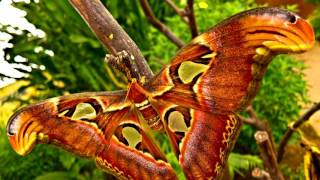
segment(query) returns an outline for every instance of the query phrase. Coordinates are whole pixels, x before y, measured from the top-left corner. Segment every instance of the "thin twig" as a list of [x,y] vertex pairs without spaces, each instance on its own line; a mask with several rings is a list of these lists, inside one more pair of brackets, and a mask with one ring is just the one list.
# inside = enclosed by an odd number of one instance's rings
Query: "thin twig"
[[271,180],[270,174],[264,170],[259,168],[255,168],[251,173],[251,174],[254,178],[261,179]]
[[108,49],[111,54],[115,55],[119,52],[124,50],[134,57],[133,61],[137,64],[139,73],[138,77],[134,77],[139,80],[144,77],[149,81],[153,76],[153,74],[142,54],[137,46],[131,38],[127,34],[112,16],[107,9],[103,5],[100,0],[68,0],[79,13],[87,23],[92,30],[97,36],[104,46]]
[[268,121],[264,120],[260,120],[257,115],[255,111],[252,106],[253,105],[249,105],[246,110],[247,113],[249,114],[250,118],[243,118],[242,116],[242,119],[244,123],[249,125],[256,129],[261,131],[265,131],[268,132],[269,136],[271,139],[273,149],[275,149],[275,147],[272,136],[272,131],[269,125]]
[[268,137],[269,137],[271,151],[277,156],[277,153],[274,141],[272,137],[273,137],[271,128],[270,127],[268,121],[259,119],[256,112],[255,111],[252,106],[253,105],[249,105],[246,109],[246,112],[249,114],[250,118],[245,118],[241,117],[241,118],[245,124],[247,124],[251,126],[257,130],[259,131],[263,131],[268,133]]
[[259,120],[258,120],[255,118],[249,117],[251,118],[247,118],[240,116],[243,122],[246,124],[251,126],[257,130],[266,130],[266,125],[265,121]]
[[269,173],[271,177],[271,179],[284,180],[284,178],[280,170],[279,171],[278,163],[276,157],[275,150],[273,149],[271,140],[267,132],[265,131],[257,131],[255,134],[255,138],[257,143],[259,147],[260,154],[262,158],[266,169]]
[[166,0],[166,3],[180,16],[184,22],[188,24],[189,22],[188,17],[187,19],[186,14],[184,10],[179,8],[172,0]]
[[257,119],[258,119],[257,115],[252,106],[253,105],[249,105],[246,109],[246,113],[247,111],[248,113],[252,118]]
[[279,163],[282,160],[284,152],[285,147],[287,144],[294,131],[302,125],[305,121],[309,120],[309,119],[313,114],[319,110],[320,110],[320,102],[316,103],[306,112],[296,121],[291,124],[286,131],[279,145],[278,152],[278,154],[277,159]]
[[[268,121],[264,120],[260,120],[257,115],[257,114],[253,108],[252,105],[250,105],[246,108],[246,112],[249,114],[250,118],[245,120],[244,122],[246,123],[246,122],[253,127],[258,130],[265,131],[267,131],[270,137],[272,137],[272,134],[271,129],[269,125]],[[274,143],[272,143],[273,145],[274,148]]]
[[178,47],[181,48],[183,45],[184,47],[184,42],[174,35],[172,31],[165,25],[155,17],[151,8],[148,2],[148,0],[140,0],[140,3],[145,14],[149,22],[156,28],[161,32],[169,39]]
[[198,36],[198,32],[195,18],[194,13],[194,7],[193,9],[194,0],[188,0],[187,5],[185,10],[186,12],[186,14],[188,18],[189,23],[188,24],[191,31],[192,37],[193,38],[197,36]]
[[184,22],[188,24],[189,27],[191,32],[192,38],[196,37],[198,35],[198,31],[195,18],[193,4],[194,4],[194,0],[188,0],[187,5],[184,10],[183,10],[176,6],[174,2],[171,0],[166,0],[167,4],[181,17]]

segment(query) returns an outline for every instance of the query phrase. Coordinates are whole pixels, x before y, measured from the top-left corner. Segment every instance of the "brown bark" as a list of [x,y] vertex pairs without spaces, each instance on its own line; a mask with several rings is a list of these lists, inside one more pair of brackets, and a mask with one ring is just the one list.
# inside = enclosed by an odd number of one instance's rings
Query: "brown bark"
[[244,123],[249,125],[256,129],[256,130],[265,131],[267,132],[270,138],[271,143],[274,150],[276,153],[275,148],[276,150],[275,145],[272,137],[272,131],[269,125],[268,121],[264,120],[262,120],[258,118],[256,113],[252,106],[251,105],[247,107],[246,112],[249,114],[250,118],[242,118],[242,119]]
[[194,0],[188,0],[186,10],[186,14],[188,18],[188,22],[189,22],[188,24],[191,31],[192,37],[193,38],[197,36],[198,36],[198,31],[195,18],[194,13],[194,7],[193,9]]
[[269,173],[271,177],[271,179],[284,180],[284,178],[280,170],[279,171],[278,163],[277,161],[275,152],[273,146],[272,148],[272,143],[268,134],[266,131],[258,131],[255,133],[255,137],[257,144],[258,144],[261,157],[262,158],[266,169]]

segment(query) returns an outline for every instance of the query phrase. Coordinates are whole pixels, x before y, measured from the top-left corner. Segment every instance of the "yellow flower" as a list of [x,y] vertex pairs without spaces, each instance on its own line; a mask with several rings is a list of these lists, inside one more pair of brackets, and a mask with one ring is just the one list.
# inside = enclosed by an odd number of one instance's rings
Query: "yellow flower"
[[206,2],[202,1],[198,3],[199,8],[202,9],[207,9],[208,8],[208,4]]
[[59,80],[54,80],[53,83],[53,85],[59,88],[64,88],[65,87],[65,83],[63,81]]

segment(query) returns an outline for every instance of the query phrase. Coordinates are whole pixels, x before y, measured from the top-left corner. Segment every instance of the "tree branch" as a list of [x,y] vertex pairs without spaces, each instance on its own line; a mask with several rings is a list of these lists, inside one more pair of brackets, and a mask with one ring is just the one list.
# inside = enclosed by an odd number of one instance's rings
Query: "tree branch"
[[249,105],[246,109],[246,113],[247,111],[251,118],[252,118],[256,120],[258,119],[257,115],[252,106],[253,105]]
[[148,2],[148,0],[140,0],[140,3],[145,14],[149,22],[156,28],[161,32],[169,39],[178,47],[181,48],[183,45],[184,47],[184,42],[174,35],[172,31],[165,25],[161,22],[155,17],[151,8]]
[[277,158],[276,160],[277,154],[277,153],[274,142],[272,137],[272,131],[267,120],[260,120],[257,115],[251,104],[250,106],[247,107],[246,112],[249,114],[250,118],[242,118],[244,123],[250,125],[254,128],[258,130],[255,135],[256,140],[259,147],[260,153],[264,163],[267,171],[269,172],[271,179],[284,179],[282,174],[278,167]]
[[264,170],[259,168],[255,168],[251,173],[251,174],[254,178],[261,179],[272,180],[269,173]]
[[272,148],[274,149],[275,152],[275,146],[272,137],[272,131],[269,125],[268,121],[264,120],[261,120],[258,118],[256,113],[252,106],[253,105],[251,105],[247,107],[246,112],[249,114],[250,118],[245,118],[241,117],[244,123],[249,125],[258,130],[262,131],[266,131],[269,135],[272,144]]
[[192,36],[193,39],[195,37],[198,36],[198,32],[195,18],[194,13],[194,7],[193,9],[194,0],[188,0],[187,5],[185,11],[186,11],[186,15],[188,18],[189,23],[188,24],[190,28]]
[[259,146],[260,154],[262,158],[266,169],[269,173],[272,179],[284,180],[284,178],[280,170],[279,171],[278,163],[277,161],[275,152],[272,146],[272,143],[270,138],[267,132],[265,131],[257,131],[255,134],[255,138],[258,145]]
[[246,124],[251,126],[257,130],[266,130],[268,125],[266,122],[267,121],[258,120],[260,119],[251,118],[247,118],[241,117],[242,121]]
[[119,52],[124,50],[134,57],[132,59],[138,67],[138,77],[133,77],[139,80],[144,76],[146,80],[150,80],[153,76],[153,74],[142,54],[137,46],[131,38],[127,34],[112,16],[109,12],[99,0],[69,0],[69,1],[87,23],[92,30],[105,47],[108,49],[111,54],[115,55]]
[[305,121],[309,120],[309,119],[313,114],[319,110],[320,110],[320,102],[316,103],[306,112],[296,121],[291,124],[286,131],[279,145],[278,152],[278,154],[277,159],[279,163],[282,160],[284,152],[285,147],[287,144],[294,131],[302,125]]
[[166,0],[166,3],[179,15],[184,22],[188,24],[189,22],[188,18],[186,16],[185,10],[181,9],[177,6],[176,5],[172,0]]

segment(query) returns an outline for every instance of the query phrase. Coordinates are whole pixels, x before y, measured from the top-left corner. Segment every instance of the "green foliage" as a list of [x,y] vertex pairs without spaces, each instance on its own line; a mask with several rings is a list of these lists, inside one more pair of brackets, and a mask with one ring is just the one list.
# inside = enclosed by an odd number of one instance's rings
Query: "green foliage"
[[298,13],[299,11],[298,7],[299,8],[298,4],[289,4],[284,7],[284,8],[292,12]]
[[[289,123],[295,120],[299,117],[299,113],[303,105],[309,102],[307,95],[307,82],[303,79],[304,75],[303,71],[306,67],[303,62],[299,61],[288,55],[280,55],[275,57],[272,63],[270,64],[262,83],[260,90],[253,102],[253,106],[257,113],[259,119],[267,120],[270,124],[275,141],[279,142],[284,133],[287,128]],[[251,126],[244,125],[238,141],[237,147],[240,146],[241,148],[240,152],[257,152],[257,147],[255,143],[248,143],[247,139],[253,139],[255,131]]]
[[173,152],[170,152],[166,154],[166,156],[168,160],[168,161],[172,166],[176,173],[179,180],[185,180],[186,178],[179,164],[178,160]]
[[228,160],[229,170],[230,176],[234,178],[234,174],[237,173],[243,176],[251,170],[256,167],[260,167],[261,168],[263,167],[263,163],[261,159],[257,156],[251,155],[244,155],[235,153],[231,153]]
[[320,2],[320,0],[304,0],[307,2],[315,4],[319,4]]
[[280,167],[283,173],[286,177],[285,178],[289,180],[300,180],[305,179],[304,172],[304,167],[302,162],[301,164],[295,171],[290,168],[289,166],[285,165],[283,165]]
[[[21,4],[17,4],[18,7],[27,11],[27,16],[28,20],[46,33],[46,38],[40,39],[29,35],[25,30],[22,35],[15,35],[11,42],[15,45],[14,48],[6,50],[6,54],[10,56],[9,63],[15,63],[14,57],[19,54],[29,60],[23,64],[33,67],[33,70],[26,79],[31,81],[30,86],[34,86],[39,90],[44,91],[43,96],[38,99],[44,99],[44,97],[61,95],[65,92],[93,91],[108,90],[115,89],[108,79],[103,60],[105,53],[101,45],[82,19],[71,6],[67,0],[63,1],[40,1],[40,3]],[[45,66],[45,71],[41,71],[41,66]],[[49,55],[52,50],[55,56]]]
[[[139,1],[120,1],[102,0],[113,16],[129,35],[136,43],[143,52],[150,50],[150,44],[155,44],[147,37],[151,30],[152,26],[145,18],[144,13],[140,7]],[[174,14],[165,2],[166,1],[161,1],[153,0],[148,2],[151,6],[155,16],[161,20],[167,16],[171,16]]]
[[[235,14],[248,9],[256,7],[256,5],[251,1],[238,0],[232,1],[221,1],[217,0],[213,1],[207,1],[199,0],[195,2],[195,7],[194,5],[196,19],[198,28],[200,32],[203,32],[216,24],[221,21]],[[163,65],[159,62],[159,58],[165,64],[169,63],[171,58],[172,58],[178,49],[175,45],[171,42],[161,33],[157,30],[152,27],[148,35],[147,33],[147,37],[150,46],[149,50],[143,52],[146,57],[148,57],[150,66],[155,70],[159,70]],[[166,16],[164,20],[166,25],[180,38],[186,42],[191,41],[191,34],[189,31],[187,24],[182,22],[180,16],[176,15],[172,16]],[[185,7],[185,1],[176,2],[181,8]],[[205,3],[209,6],[205,8],[200,6],[200,3]]]
[[320,40],[320,8],[316,9],[313,13],[313,15],[311,19],[311,24],[312,24],[314,28],[315,34],[317,40]]
[[303,62],[297,60],[289,56],[285,55],[278,55],[270,65],[269,69],[266,74],[260,91],[255,99],[253,104],[254,108],[258,113],[258,116],[262,119],[268,120],[270,124],[274,134],[275,140],[278,141],[281,137],[290,122],[297,119],[303,104],[308,103],[307,90],[307,82],[303,79],[304,75],[303,71],[306,67]]

